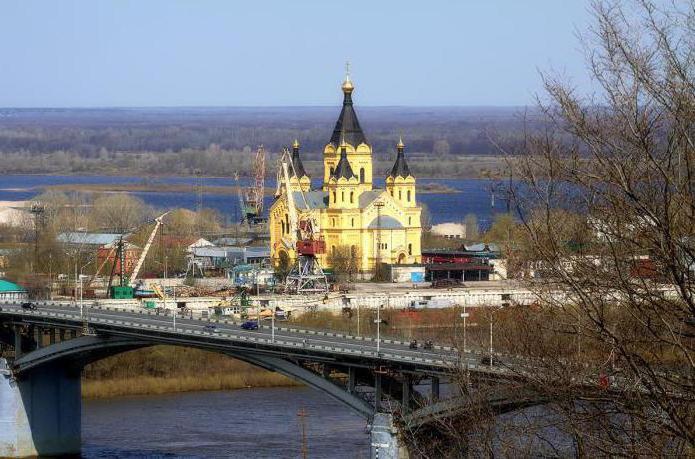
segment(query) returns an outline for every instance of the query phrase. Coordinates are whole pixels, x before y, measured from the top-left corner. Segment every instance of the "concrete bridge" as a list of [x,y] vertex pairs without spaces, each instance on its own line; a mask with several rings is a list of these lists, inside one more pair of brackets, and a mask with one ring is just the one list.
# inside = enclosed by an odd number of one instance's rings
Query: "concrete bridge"
[[[147,311],[89,307],[82,310],[74,304],[55,302],[36,302],[37,309],[23,309],[20,303],[0,302],[0,342],[7,348],[14,347],[14,358],[0,364],[0,456],[79,454],[81,443],[81,371],[85,365],[122,352],[159,344],[179,345],[219,352],[295,379],[336,399],[371,422],[372,456],[394,458],[403,455],[402,446],[398,444],[393,423],[394,410],[416,424],[457,412],[455,397],[446,403],[440,399],[440,388],[458,369],[467,368],[473,377],[515,380],[524,364],[508,359],[505,366],[479,365],[479,355],[469,352],[463,355],[452,348],[437,346],[430,350],[412,349],[404,342],[360,337],[292,328],[263,326],[257,330],[243,330],[235,322],[177,317]],[[213,331],[204,327],[211,323],[218,328]],[[518,365],[518,369],[510,371],[510,365]]]

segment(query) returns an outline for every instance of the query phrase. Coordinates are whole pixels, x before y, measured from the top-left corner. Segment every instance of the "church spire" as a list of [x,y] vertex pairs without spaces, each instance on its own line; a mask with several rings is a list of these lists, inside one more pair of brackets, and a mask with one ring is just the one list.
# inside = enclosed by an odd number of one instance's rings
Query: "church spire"
[[401,137],[399,137],[399,141],[396,146],[397,150],[397,157],[394,165],[392,169],[388,175],[393,178],[399,177],[406,178],[412,175],[407,164],[404,154],[404,150],[405,146],[403,142]]
[[340,148],[341,154],[340,159],[334,171],[333,178],[337,179],[341,178],[350,179],[356,176],[353,171],[347,157],[347,146],[345,140],[344,132],[341,132],[340,139]]
[[297,178],[308,177],[300,157],[299,154],[300,145],[299,140],[295,139],[292,146],[292,157],[293,173]]
[[354,84],[350,78],[349,67],[349,63],[346,63],[346,76],[341,88],[344,95],[343,106],[332,135],[330,141],[334,146],[339,146],[341,133],[344,133],[346,142],[356,148],[360,143],[367,143],[366,138],[359,123],[358,119],[353,107],[352,94],[354,90]]

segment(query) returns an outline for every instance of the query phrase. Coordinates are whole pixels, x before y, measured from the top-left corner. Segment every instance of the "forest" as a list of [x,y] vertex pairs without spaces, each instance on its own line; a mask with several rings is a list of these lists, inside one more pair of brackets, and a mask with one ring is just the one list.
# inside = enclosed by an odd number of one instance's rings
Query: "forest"
[[[242,176],[247,175],[256,148],[262,143],[272,158],[296,138],[301,141],[303,157],[310,172],[320,170],[321,152],[331,133],[339,111],[337,107],[233,108],[158,108],[68,109],[0,109],[0,156],[6,173],[113,174],[186,175],[198,172],[204,175],[230,175],[237,171]],[[376,172],[387,172],[395,157],[395,144],[401,135],[406,143],[408,158],[420,177],[477,177],[494,170],[500,165],[500,145],[518,144],[527,129],[541,126],[534,113],[519,107],[358,107],[361,124],[374,150]]]

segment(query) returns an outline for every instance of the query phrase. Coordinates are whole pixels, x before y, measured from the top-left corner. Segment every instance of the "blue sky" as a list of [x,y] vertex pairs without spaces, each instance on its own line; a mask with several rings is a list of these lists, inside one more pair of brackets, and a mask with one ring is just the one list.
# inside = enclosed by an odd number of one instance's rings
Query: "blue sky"
[[590,20],[587,2],[579,0],[318,1],[111,0],[58,1],[0,0],[0,107],[191,106],[264,106],[333,105],[340,101],[339,85],[343,77],[345,61],[349,59],[356,87],[355,98],[360,105],[530,105],[541,88],[539,70],[553,70],[567,76],[581,92],[590,87],[576,30],[585,29]]

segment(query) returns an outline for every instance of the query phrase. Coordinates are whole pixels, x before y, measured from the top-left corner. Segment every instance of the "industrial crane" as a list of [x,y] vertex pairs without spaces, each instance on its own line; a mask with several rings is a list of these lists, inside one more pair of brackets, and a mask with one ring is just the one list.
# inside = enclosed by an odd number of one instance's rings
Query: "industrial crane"
[[253,177],[252,183],[243,191],[239,184],[238,175],[234,174],[239,193],[239,201],[242,223],[256,224],[263,223],[266,219],[263,217],[265,188],[266,156],[264,147],[261,144],[257,149],[252,169]]
[[147,254],[150,248],[155,237],[157,232],[162,224],[162,219],[171,211],[168,211],[156,218],[155,219],[155,226],[150,235],[142,251],[134,269],[131,275],[129,284],[131,287],[135,287],[138,274],[143,264]]
[[305,195],[300,187],[299,193],[304,203],[305,214],[298,216],[293,194],[290,184],[289,168],[296,175],[289,150],[285,147],[280,162],[287,201],[289,226],[287,234],[288,238],[283,240],[285,245],[296,250],[297,256],[297,262],[288,275],[286,281],[286,290],[292,293],[324,293],[328,291],[328,285],[326,276],[321,266],[318,256],[325,253],[325,242],[320,236],[319,222],[309,208]]

